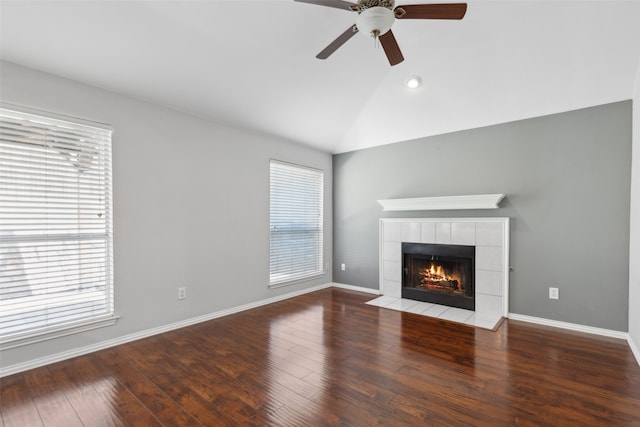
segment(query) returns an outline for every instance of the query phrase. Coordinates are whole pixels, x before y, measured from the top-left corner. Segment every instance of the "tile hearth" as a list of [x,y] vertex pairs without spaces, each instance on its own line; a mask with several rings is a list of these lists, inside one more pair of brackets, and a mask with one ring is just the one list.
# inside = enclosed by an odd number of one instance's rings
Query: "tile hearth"
[[407,312],[450,321],[491,330],[495,329],[502,319],[494,320],[477,318],[475,312],[469,310],[418,301],[388,296],[380,296],[366,303],[366,304],[399,311]]

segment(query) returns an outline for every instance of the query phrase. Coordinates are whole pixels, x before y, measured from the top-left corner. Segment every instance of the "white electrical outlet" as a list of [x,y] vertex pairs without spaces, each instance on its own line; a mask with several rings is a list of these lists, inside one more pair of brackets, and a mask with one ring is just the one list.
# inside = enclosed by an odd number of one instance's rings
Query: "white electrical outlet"
[[549,298],[552,299],[558,300],[559,298],[559,289],[554,287],[550,287],[549,290]]
[[346,266],[343,262],[341,265],[341,269],[342,271],[346,271]]
[[179,287],[178,290],[178,299],[181,300],[185,299],[186,297],[186,287]]

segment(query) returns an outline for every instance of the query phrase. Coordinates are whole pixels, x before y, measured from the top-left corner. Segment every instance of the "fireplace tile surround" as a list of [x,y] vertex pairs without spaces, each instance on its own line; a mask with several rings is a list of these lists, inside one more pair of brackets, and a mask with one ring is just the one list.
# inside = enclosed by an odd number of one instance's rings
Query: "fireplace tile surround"
[[[382,296],[373,300],[368,304],[421,314],[490,329],[494,329],[508,312],[509,256],[509,218],[382,218],[380,222],[379,262],[380,268],[380,292]],[[476,288],[476,311],[472,311],[435,304],[420,302],[401,298],[401,242],[422,243],[432,243],[476,246],[475,284]]]

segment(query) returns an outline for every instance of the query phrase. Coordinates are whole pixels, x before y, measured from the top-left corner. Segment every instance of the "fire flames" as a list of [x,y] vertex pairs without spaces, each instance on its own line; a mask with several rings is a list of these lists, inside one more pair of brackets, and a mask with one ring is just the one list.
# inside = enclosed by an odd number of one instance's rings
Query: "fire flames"
[[419,287],[433,291],[449,293],[461,293],[462,291],[460,284],[460,278],[449,275],[445,272],[441,265],[432,263],[428,267],[418,272],[420,279]]

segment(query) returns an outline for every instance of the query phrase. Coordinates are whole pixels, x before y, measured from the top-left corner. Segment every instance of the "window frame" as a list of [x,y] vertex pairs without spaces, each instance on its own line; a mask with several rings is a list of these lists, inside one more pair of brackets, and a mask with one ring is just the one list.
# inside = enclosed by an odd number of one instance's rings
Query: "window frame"
[[[2,122],[9,124],[11,113],[16,121],[34,122],[48,129],[58,126],[67,127],[78,133],[85,129],[92,129],[108,136],[106,142],[90,141],[100,153],[97,157],[100,165],[97,172],[100,177],[99,184],[94,184],[99,190],[95,193],[104,197],[104,233],[88,233],[81,230],[87,224],[81,219],[77,220],[78,233],[49,234],[46,231],[32,236],[0,238],[1,247],[32,241],[81,242],[94,236],[94,240],[103,241],[104,249],[98,263],[104,278],[104,289],[95,293],[106,308],[98,314],[90,315],[62,322],[57,322],[39,327],[0,336],[0,350],[4,350],[90,330],[115,324],[119,316],[115,314],[113,240],[113,172],[112,163],[113,131],[110,125],[102,123],[1,102]],[[9,311],[5,306],[15,308],[15,304],[6,303],[2,305],[4,313]],[[79,268],[87,262],[74,261],[73,267]],[[70,303],[62,296],[63,306],[71,307]],[[52,299],[46,295],[39,296],[42,301]],[[71,140],[75,143],[85,144],[83,139]],[[59,265],[63,261],[57,261],[56,268],[65,269]],[[75,195],[79,189],[65,193]],[[49,150],[50,145],[46,144],[42,149]],[[44,170],[34,167],[34,173]],[[42,222],[43,228],[51,222]],[[18,147],[18,152],[28,149]],[[38,299],[31,295],[24,298]],[[46,143],[39,140],[34,140],[42,144]],[[4,299],[0,304],[11,299]],[[44,285],[45,289],[51,285]],[[13,178],[9,177],[7,183]],[[44,195],[49,194],[48,189]],[[11,162],[11,157],[6,158]],[[90,295],[85,297],[91,299]],[[35,128],[35,123],[31,129]]]
[[[325,238],[324,233],[325,229],[324,224],[324,171],[320,169],[270,158],[269,163],[270,178],[269,181],[270,186],[269,197],[270,204],[269,237],[269,288],[275,288],[308,281],[322,277],[326,274],[324,267],[324,243]],[[314,251],[317,256],[313,258],[314,268],[293,274],[283,275],[281,272],[278,278],[274,280],[274,273],[273,269],[274,257],[274,216],[274,167],[282,169],[290,169],[302,174],[315,175],[315,179],[317,183],[314,194],[315,199],[309,203],[314,206],[314,210],[310,215],[315,216],[317,219],[310,221],[315,223],[315,227],[311,227],[307,230],[296,230],[298,234],[302,232],[311,233],[316,233],[318,242],[314,244],[315,246]],[[292,220],[300,218],[293,218]]]

